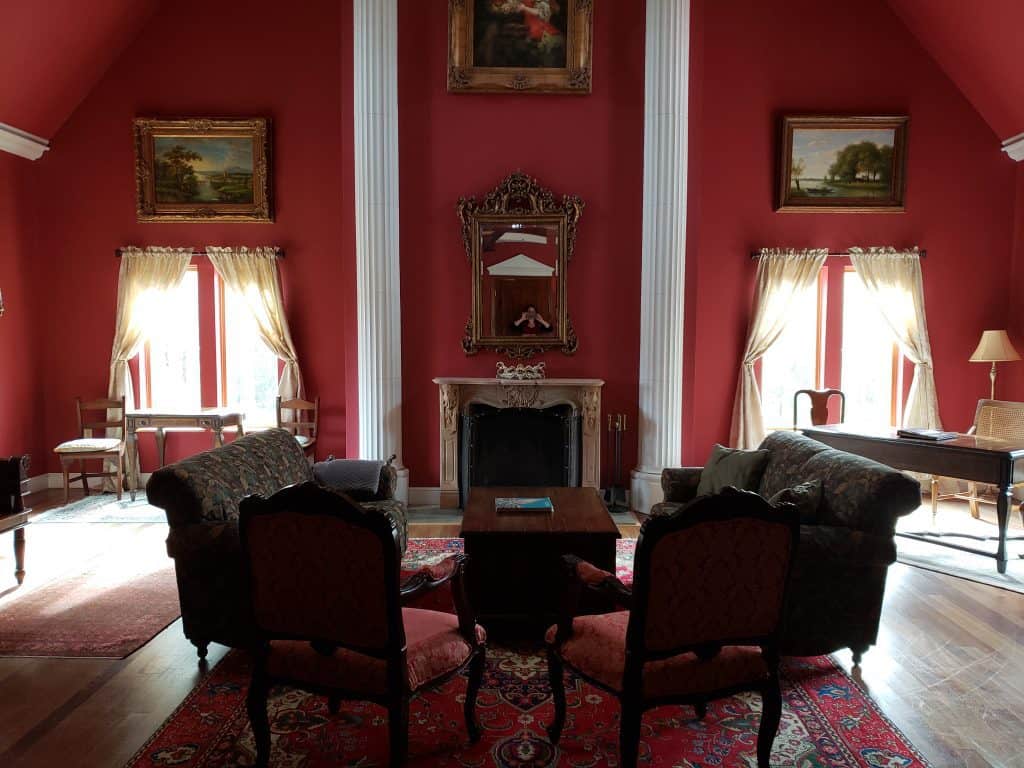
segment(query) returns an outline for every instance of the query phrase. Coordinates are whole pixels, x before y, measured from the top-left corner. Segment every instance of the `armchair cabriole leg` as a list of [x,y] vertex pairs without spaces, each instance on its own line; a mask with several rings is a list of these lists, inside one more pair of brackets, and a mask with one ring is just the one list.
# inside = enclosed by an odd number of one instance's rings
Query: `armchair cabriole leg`
[[486,661],[486,648],[482,645],[475,653],[470,665],[469,676],[464,707],[464,716],[470,743],[476,743],[480,738],[479,726],[476,716],[476,701],[481,684]]
[[770,680],[762,691],[762,713],[757,742],[757,762],[758,768],[769,768],[771,751],[777,732],[781,718],[782,702],[781,691],[777,674],[773,674]]
[[333,715],[337,715],[340,710],[341,700],[340,696],[334,695],[328,696],[328,703],[327,705],[329,714]]
[[269,720],[267,710],[268,685],[263,674],[257,672],[253,677],[247,697],[247,710],[253,732],[256,750],[256,768],[266,768],[269,764],[271,744]]
[[698,720],[705,720],[707,713],[707,702],[703,702],[694,705],[695,713]]
[[636,768],[638,758],[642,716],[643,711],[639,702],[625,697],[621,701],[620,746],[620,765],[624,768]]
[[552,744],[558,744],[564,724],[566,712],[566,703],[564,683],[564,670],[562,661],[555,649],[549,647],[547,652],[549,673],[549,680],[554,703],[554,719],[547,729],[548,736]]
[[409,701],[407,696],[403,696],[389,704],[389,734],[390,756],[389,763],[392,768],[400,768],[404,766],[407,758],[408,746]]

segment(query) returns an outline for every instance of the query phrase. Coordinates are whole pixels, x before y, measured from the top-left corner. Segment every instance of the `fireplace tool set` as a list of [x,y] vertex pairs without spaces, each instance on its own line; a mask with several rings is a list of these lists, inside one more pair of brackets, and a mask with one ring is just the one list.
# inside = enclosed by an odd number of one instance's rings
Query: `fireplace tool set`
[[626,490],[622,482],[622,435],[627,430],[626,421],[626,414],[607,414],[607,424],[608,438],[613,459],[613,483],[605,492],[605,500],[610,511],[628,511],[629,507],[626,500]]

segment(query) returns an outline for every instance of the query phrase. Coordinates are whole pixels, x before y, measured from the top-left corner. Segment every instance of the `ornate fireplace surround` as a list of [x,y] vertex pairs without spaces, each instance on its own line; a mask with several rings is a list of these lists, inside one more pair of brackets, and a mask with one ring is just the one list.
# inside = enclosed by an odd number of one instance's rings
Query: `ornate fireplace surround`
[[455,508],[459,506],[459,434],[464,410],[470,404],[481,403],[500,408],[543,408],[559,404],[567,404],[582,415],[581,468],[581,486],[596,488],[600,486],[601,389],[604,383],[601,379],[568,379],[502,380],[491,378],[438,377],[433,380],[439,389],[440,425],[440,507]]

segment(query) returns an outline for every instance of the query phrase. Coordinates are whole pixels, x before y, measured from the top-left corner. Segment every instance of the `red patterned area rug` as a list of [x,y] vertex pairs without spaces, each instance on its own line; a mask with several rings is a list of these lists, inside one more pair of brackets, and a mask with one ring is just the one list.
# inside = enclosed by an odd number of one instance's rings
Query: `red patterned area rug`
[[[550,745],[543,728],[553,717],[545,657],[538,650],[490,646],[484,682],[478,698],[478,715],[483,735],[478,744],[469,746],[461,711],[466,682],[463,676],[415,696],[411,704],[409,765],[518,768],[564,765],[585,768],[618,765],[619,704],[613,697],[573,676],[567,678],[568,717],[560,746]],[[788,661],[784,668],[784,714],[773,753],[772,765],[802,768],[923,768],[927,763],[852,679],[827,657]],[[254,764],[254,746],[244,702],[250,671],[246,655],[234,650],[197,686],[182,705],[128,764],[130,768],[181,766],[185,768],[234,768]],[[272,691],[269,707],[273,741],[271,765],[308,768],[332,766],[387,766],[387,712],[373,704],[346,702],[337,716],[329,715],[324,698],[281,686]],[[643,721],[641,760],[646,765],[694,768],[754,766],[761,699],[753,693],[713,702],[704,721],[697,721],[690,707],[665,706],[647,712]],[[411,541],[404,569],[432,562],[461,549],[460,540],[424,539]],[[620,545],[620,573],[628,576],[633,541]]]
[[24,591],[17,590],[0,601],[0,656],[19,656],[125,658],[177,619],[180,613],[173,563],[158,551],[157,558],[131,553],[113,552],[89,561],[56,578]]

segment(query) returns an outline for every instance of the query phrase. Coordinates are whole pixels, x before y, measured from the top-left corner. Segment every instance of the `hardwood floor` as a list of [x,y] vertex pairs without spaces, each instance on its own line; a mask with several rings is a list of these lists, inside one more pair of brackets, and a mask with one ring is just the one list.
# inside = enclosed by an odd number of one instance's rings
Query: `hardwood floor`
[[[862,669],[852,671],[884,711],[936,767],[1024,768],[1024,595],[898,564],[891,567],[879,643],[866,654]],[[122,766],[172,712],[203,674],[191,645],[182,637],[180,619],[127,659],[0,658],[0,766],[7,768],[46,768],[69,765],[85,768]],[[27,527],[27,588],[67,568],[69,561],[85,552],[107,551],[114,557],[120,547],[151,547],[155,558],[167,557],[152,525],[54,524]],[[0,537],[0,586],[13,583],[13,551],[10,535]],[[411,535],[419,537],[457,536],[458,524],[432,523],[412,526]],[[47,491],[31,500],[37,512],[59,503],[60,492]],[[211,646],[209,664],[216,664],[226,651],[221,646]],[[0,594],[0,608],[18,593],[9,588]],[[849,651],[836,654],[841,664],[850,669]],[[636,535],[635,527],[622,526],[626,534]]]

